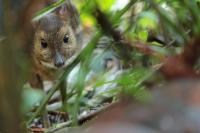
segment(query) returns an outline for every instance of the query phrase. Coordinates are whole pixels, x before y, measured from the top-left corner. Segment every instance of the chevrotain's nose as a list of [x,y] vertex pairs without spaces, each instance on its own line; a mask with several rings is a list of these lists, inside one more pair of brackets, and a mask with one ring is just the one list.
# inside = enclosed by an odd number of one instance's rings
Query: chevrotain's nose
[[56,52],[55,57],[54,63],[56,67],[62,67],[63,66],[65,62],[64,61],[64,57],[58,52]]

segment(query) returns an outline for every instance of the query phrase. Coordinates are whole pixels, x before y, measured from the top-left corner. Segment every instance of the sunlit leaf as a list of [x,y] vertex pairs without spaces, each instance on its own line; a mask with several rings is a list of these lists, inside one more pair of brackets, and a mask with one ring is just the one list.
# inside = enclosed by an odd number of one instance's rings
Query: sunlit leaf
[[80,17],[82,22],[83,26],[87,27],[91,27],[95,25],[96,23],[96,22],[93,16],[90,15],[86,13],[82,13]]
[[140,31],[138,34],[139,39],[143,41],[147,41],[148,33],[148,32],[144,30],[145,31]]
[[152,12],[142,12],[139,16],[139,18],[138,25],[144,28],[156,29],[155,28],[157,27],[158,21],[158,17]]
[[101,10],[104,11],[109,11],[114,3],[115,3],[116,0],[96,0],[96,1],[100,7]]

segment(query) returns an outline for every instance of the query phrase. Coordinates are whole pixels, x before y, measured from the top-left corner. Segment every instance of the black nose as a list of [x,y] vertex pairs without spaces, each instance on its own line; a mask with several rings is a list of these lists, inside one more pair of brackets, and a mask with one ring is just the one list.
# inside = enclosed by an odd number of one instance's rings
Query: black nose
[[64,61],[57,61],[56,63],[55,61],[55,66],[58,67],[62,67],[64,65]]
[[64,57],[60,54],[58,52],[55,54],[55,58],[54,63],[56,67],[61,67],[65,64],[64,59]]

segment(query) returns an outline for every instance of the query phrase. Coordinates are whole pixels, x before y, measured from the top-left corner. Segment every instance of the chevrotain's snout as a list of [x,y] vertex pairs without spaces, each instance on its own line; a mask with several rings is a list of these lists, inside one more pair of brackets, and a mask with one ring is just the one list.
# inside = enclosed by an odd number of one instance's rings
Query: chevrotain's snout
[[56,67],[61,67],[65,64],[64,57],[58,52],[55,53],[54,63]]

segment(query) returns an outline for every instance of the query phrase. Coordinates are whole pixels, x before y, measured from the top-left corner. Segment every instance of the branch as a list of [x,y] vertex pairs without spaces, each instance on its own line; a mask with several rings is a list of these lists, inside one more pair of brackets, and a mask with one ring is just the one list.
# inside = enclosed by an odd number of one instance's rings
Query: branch
[[[117,103],[112,103],[110,104],[100,108],[97,110],[91,112],[86,115],[82,116],[81,115],[78,119],[79,126],[80,125],[94,118],[101,113],[102,113],[107,110],[107,109],[112,107],[112,106],[116,104]],[[73,122],[71,119],[70,121],[63,123],[62,123],[60,127],[53,129],[49,130],[48,133],[55,133],[60,130],[67,127],[71,126],[73,123]]]

